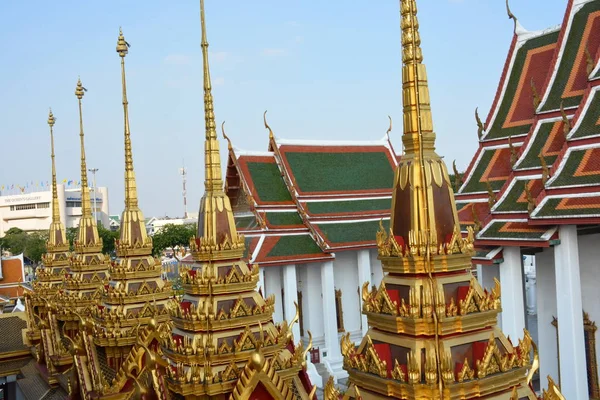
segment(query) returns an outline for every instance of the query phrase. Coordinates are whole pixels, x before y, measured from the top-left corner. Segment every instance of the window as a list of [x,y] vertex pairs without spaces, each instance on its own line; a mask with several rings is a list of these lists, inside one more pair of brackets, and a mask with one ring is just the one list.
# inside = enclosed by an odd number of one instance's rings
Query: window
[[36,204],[22,204],[20,205],[11,206],[11,210],[13,210],[13,206],[15,211],[22,210],[36,209]]
[[66,207],[72,208],[77,207],[81,207],[82,205],[81,201],[67,201],[66,203]]
[[341,289],[337,290],[336,288],[335,293],[336,316],[338,332],[344,332],[343,314],[342,297],[342,293]]
[[50,203],[48,202],[44,203],[37,203],[36,205],[38,209],[45,209],[50,208]]

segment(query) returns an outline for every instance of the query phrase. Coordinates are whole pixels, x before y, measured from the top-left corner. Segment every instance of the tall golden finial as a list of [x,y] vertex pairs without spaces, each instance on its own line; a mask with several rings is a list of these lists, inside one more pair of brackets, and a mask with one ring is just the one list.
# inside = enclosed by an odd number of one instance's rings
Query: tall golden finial
[[56,177],[55,158],[54,146],[53,127],[56,120],[53,114],[51,109],[49,110],[48,125],[50,126],[51,148],[52,177],[52,223],[60,223],[60,213],[58,200],[57,183]]
[[435,137],[432,120],[426,69],[422,63],[423,57],[420,45],[419,24],[417,17],[417,8],[415,0],[401,0],[401,22],[403,54],[403,98],[404,130],[403,141],[407,154],[422,158],[424,152],[433,152]]
[[122,92],[122,101],[124,113],[124,131],[125,153],[125,209],[138,208],[138,200],[136,183],[133,162],[130,131],[129,122],[125,67],[125,58],[128,53],[129,43],[125,41],[121,28],[120,30],[116,50],[121,58]]
[[128,110],[128,104],[126,86],[125,59],[130,45],[126,41],[120,28],[116,50],[121,58],[122,96],[122,101],[124,113],[124,137],[125,159],[125,208],[122,214],[121,223],[120,238],[117,247],[117,255],[120,257],[132,254],[132,249],[135,248],[134,252],[139,255],[143,255],[150,254],[152,250],[152,240],[147,235],[144,218],[139,206],[135,174],[134,170],[131,139]]
[[81,165],[81,186],[82,218],[89,217],[92,215],[89,194],[85,149],[84,142],[84,133],[82,111],[82,99],[87,89],[82,84],[81,80],[78,78],[75,94],[78,100],[80,132],[80,143]]
[[206,132],[205,143],[205,187],[207,191],[213,191],[217,192],[223,190],[223,184],[221,172],[219,146],[217,138],[213,99],[208,56],[208,45],[206,30],[204,4],[204,0],[200,0],[201,12],[201,26],[202,34],[201,45],[203,57],[204,102],[205,116],[205,128]]
[[66,239],[66,232],[61,220],[58,196],[55,161],[53,127],[56,120],[50,108],[47,122],[50,127],[51,151],[52,177],[52,220],[49,229],[49,234],[47,244],[47,249],[48,253],[56,251],[68,251],[68,242]]

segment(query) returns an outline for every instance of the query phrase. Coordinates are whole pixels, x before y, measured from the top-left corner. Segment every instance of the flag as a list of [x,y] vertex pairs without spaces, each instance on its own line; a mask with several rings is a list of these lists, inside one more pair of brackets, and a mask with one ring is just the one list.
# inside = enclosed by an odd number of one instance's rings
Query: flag
[[67,183],[67,179],[64,179],[62,182],[63,184],[66,183]]

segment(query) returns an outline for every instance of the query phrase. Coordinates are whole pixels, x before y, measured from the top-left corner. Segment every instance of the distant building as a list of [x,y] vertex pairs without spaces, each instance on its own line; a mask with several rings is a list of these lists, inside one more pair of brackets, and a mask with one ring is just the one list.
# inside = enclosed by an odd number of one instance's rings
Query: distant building
[[24,282],[28,281],[25,269],[23,254],[10,257],[0,257],[0,313],[9,309],[15,306],[19,298],[22,296],[25,289],[21,286]]
[[[46,191],[14,195],[0,196],[0,237],[11,228],[15,227],[27,231],[33,231],[48,230],[51,221],[52,213],[51,203],[52,199],[52,191]],[[64,185],[58,183],[58,198],[62,221],[66,228],[77,227],[81,214],[81,188],[66,189]],[[91,190],[92,208],[96,207],[97,219],[106,227],[110,226],[108,192],[107,187],[97,187],[95,202],[93,198],[93,190]]]
[[109,218],[109,227],[111,231],[118,231],[120,228],[120,216],[118,215],[110,215]]
[[146,227],[148,235],[152,235],[162,230],[165,225],[192,225],[197,223],[198,214],[188,213],[188,218],[173,218],[165,217],[161,218],[153,217],[146,221]]

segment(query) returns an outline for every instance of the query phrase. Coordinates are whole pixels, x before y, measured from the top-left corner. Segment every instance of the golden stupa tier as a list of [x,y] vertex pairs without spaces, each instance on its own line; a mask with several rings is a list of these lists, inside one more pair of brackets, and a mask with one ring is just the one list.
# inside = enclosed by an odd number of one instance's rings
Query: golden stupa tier
[[77,320],[83,315],[87,315],[91,312],[91,308],[97,304],[108,281],[109,258],[102,253],[103,242],[99,235],[96,222],[92,212],[87,172],[82,105],[82,100],[86,91],[79,78],[74,95],[78,98],[79,119],[81,187],[82,216],[79,221],[77,235],[74,241],[74,253],[70,259],[70,274],[65,276],[64,289],[59,300],[62,306],[59,310],[58,317],[60,321],[69,321],[69,331],[71,332],[77,329]]

